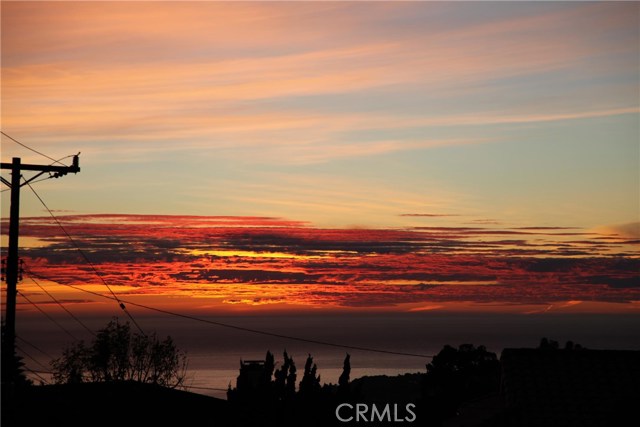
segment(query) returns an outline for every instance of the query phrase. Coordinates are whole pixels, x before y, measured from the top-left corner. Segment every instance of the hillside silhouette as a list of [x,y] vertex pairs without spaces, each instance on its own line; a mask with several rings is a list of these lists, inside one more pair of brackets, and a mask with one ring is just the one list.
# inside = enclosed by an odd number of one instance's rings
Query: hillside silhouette
[[[294,360],[285,350],[280,358],[267,351],[264,360],[243,360],[234,387],[229,386],[228,401],[181,390],[157,383],[109,378],[88,379],[52,385],[32,385],[25,381],[11,388],[3,381],[2,400],[2,426],[40,425],[73,427],[90,425],[129,426],[181,426],[200,425],[237,427],[272,426],[277,427],[363,425],[363,419],[356,421],[352,408],[359,404],[371,409],[375,404],[379,411],[364,414],[368,426],[393,426],[395,413],[411,405],[416,419],[405,418],[404,424],[436,427],[473,426],[517,427],[522,426],[604,426],[619,425],[632,414],[635,402],[640,398],[640,351],[616,350],[590,350],[568,341],[563,347],[553,340],[543,339],[535,348],[505,348],[499,357],[482,346],[463,344],[456,347],[446,345],[425,367],[425,371],[395,376],[368,376],[350,379],[351,364],[358,361],[350,355],[345,355],[343,371],[338,384],[321,383],[321,367],[317,366],[311,354],[302,363]],[[345,404],[342,414],[350,422],[342,422],[336,418],[336,407]]]

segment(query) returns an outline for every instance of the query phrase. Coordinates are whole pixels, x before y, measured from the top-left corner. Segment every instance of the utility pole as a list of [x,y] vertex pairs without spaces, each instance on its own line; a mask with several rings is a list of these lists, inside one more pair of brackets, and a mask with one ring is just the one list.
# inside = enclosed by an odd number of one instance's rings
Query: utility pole
[[[57,178],[68,173],[76,173],[80,171],[78,155],[74,155],[72,166],[21,164],[21,158],[14,157],[12,163],[1,163],[1,169],[11,169],[11,182],[1,177],[1,181],[11,189],[11,197],[9,231],[9,242],[7,254],[6,273],[7,291],[6,295],[5,334],[5,340],[2,355],[2,365],[3,371],[8,368],[9,372],[3,372],[12,376],[8,378],[3,378],[3,382],[13,382],[15,346],[16,332],[16,307],[17,285],[20,274],[20,264],[18,254],[20,188],[37,178],[45,173],[50,173],[51,177]],[[21,184],[22,171],[35,171],[40,172]]]

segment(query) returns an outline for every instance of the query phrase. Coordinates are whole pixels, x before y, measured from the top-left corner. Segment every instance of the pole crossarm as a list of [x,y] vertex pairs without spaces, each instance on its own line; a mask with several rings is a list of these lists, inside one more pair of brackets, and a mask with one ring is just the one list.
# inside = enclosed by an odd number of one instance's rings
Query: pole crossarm
[[[70,166],[41,165],[27,164],[20,164],[20,169],[25,170],[45,172],[51,172],[64,174],[69,173],[76,173],[80,172],[79,162],[79,158],[77,155],[73,157],[73,164]],[[1,165],[1,169],[13,169],[14,166],[13,163],[6,163],[2,162]]]
[[[21,170],[26,170],[46,172],[69,173],[76,173],[80,171],[80,168],[76,166],[63,166],[45,165],[41,165],[21,164]],[[1,169],[12,169],[12,163],[1,163]]]
[[[20,163],[19,170],[22,171],[28,170],[29,171],[39,171],[39,173],[24,182],[21,186],[25,185],[37,178],[45,173],[53,173],[52,177],[58,178],[67,174],[68,173],[77,173],[80,171],[78,154],[73,157],[73,164],[69,166],[42,165],[26,164]],[[1,169],[9,169],[13,170],[17,167],[12,163],[1,163]],[[11,184],[7,182],[3,177],[1,181],[11,188]]]

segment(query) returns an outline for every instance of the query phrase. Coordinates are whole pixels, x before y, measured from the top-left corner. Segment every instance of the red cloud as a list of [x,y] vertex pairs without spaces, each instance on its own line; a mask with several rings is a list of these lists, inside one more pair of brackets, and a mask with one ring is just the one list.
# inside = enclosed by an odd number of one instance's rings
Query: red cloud
[[[46,218],[23,218],[21,235],[39,238],[47,243],[44,247],[23,248],[22,253],[33,271],[58,283],[79,285],[101,283],[75,247],[79,246],[109,284],[120,288],[120,293],[147,294],[219,298],[230,303],[263,304],[276,302],[317,306],[380,307],[409,303],[460,301],[516,303],[544,303],[569,300],[621,302],[640,300],[640,259],[625,254],[625,241],[597,239],[604,236],[587,232],[565,233],[561,227],[527,227],[516,229],[498,229],[474,227],[422,227],[418,229],[320,229],[303,222],[276,218],[251,217],[158,216],[136,215],[69,215],[58,218],[75,242],[70,242],[57,225]],[[567,240],[567,235],[584,235],[583,240]],[[517,235],[519,240],[503,240],[503,235]]]

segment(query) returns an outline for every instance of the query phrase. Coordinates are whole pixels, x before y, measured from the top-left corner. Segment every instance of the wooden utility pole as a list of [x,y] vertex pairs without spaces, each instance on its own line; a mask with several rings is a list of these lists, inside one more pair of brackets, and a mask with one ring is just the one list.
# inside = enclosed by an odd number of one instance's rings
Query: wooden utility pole
[[[9,241],[7,254],[6,273],[7,290],[6,295],[5,338],[3,353],[2,367],[11,369],[6,374],[13,374],[13,362],[15,351],[16,327],[16,307],[17,285],[20,274],[20,266],[18,254],[19,220],[20,188],[45,173],[50,173],[52,177],[58,178],[69,173],[76,173],[80,171],[78,155],[75,155],[71,166],[65,166],[22,164],[20,158],[14,157],[12,163],[1,163],[1,169],[11,169],[11,182],[1,178],[2,182],[11,189],[10,221],[9,226]],[[35,171],[40,172],[21,184],[22,171]],[[13,382],[12,376],[8,378],[3,378],[3,382]]]

